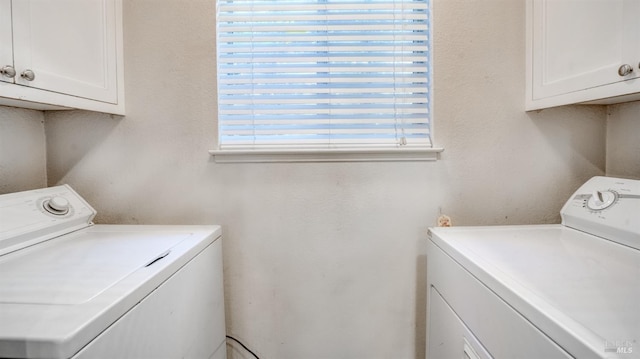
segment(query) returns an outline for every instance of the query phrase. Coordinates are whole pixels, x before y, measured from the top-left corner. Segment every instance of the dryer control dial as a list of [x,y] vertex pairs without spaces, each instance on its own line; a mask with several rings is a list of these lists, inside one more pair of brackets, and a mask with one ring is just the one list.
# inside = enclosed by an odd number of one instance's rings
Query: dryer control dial
[[610,190],[600,191],[598,190],[593,192],[593,193],[587,202],[587,207],[591,210],[596,211],[600,211],[610,207],[615,203],[618,198],[618,193],[614,191]]

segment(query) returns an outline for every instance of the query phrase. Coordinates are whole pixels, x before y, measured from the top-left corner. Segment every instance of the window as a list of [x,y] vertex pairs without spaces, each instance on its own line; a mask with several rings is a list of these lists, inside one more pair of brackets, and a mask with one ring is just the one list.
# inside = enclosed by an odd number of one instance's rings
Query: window
[[218,150],[211,153],[316,153],[329,152],[350,153],[401,153],[433,152],[431,140],[431,83],[430,0],[217,0],[218,122]]

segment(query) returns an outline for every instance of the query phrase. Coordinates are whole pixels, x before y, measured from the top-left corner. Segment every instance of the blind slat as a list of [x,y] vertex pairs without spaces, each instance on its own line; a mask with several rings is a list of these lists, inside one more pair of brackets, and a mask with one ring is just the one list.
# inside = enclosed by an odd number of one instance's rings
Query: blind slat
[[408,146],[431,147],[430,92],[431,82],[430,45],[430,0],[217,0],[217,7],[219,144],[221,148],[272,146],[329,146]]

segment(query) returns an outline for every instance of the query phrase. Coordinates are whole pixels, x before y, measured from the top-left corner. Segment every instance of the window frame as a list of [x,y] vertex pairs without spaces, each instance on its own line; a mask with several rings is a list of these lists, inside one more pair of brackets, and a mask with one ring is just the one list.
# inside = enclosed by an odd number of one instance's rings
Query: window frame
[[[313,146],[279,146],[272,148],[221,148],[220,139],[220,121],[216,125],[216,149],[209,150],[210,155],[214,156],[215,162],[224,163],[280,162],[351,162],[374,161],[431,161],[439,159],[439,154],[445,149],[434,146],[435,133],[434,129],[433,78],[433,18],[432,1],[428,2],[429,31],[428,36],[429,49],[428,54],[428,84],[429,128],[430,146],[399,146],[393,147],[381,145],[332,148],[328,147],[320,148]],[[218,102],[216,103],[216,111],[219,116]],[[216,50],[216,61],[219,61],[218,52]]]

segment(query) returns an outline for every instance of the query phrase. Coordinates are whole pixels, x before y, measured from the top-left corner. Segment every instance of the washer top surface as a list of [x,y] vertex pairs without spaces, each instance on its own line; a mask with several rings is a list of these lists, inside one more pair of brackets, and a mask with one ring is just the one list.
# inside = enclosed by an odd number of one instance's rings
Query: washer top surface
[[[433,228],[430,232],[431,240],[439,247],[560,345],[567,340],[577,340],[588,347],[594,353],[613,352],[620,346],[633,346],[640,337],[640,251],[636,249],[595,236],[561,225],[532,225],[528,226],[504,226]],[[640,350],[636,349],[624,358],[639,358]]]

